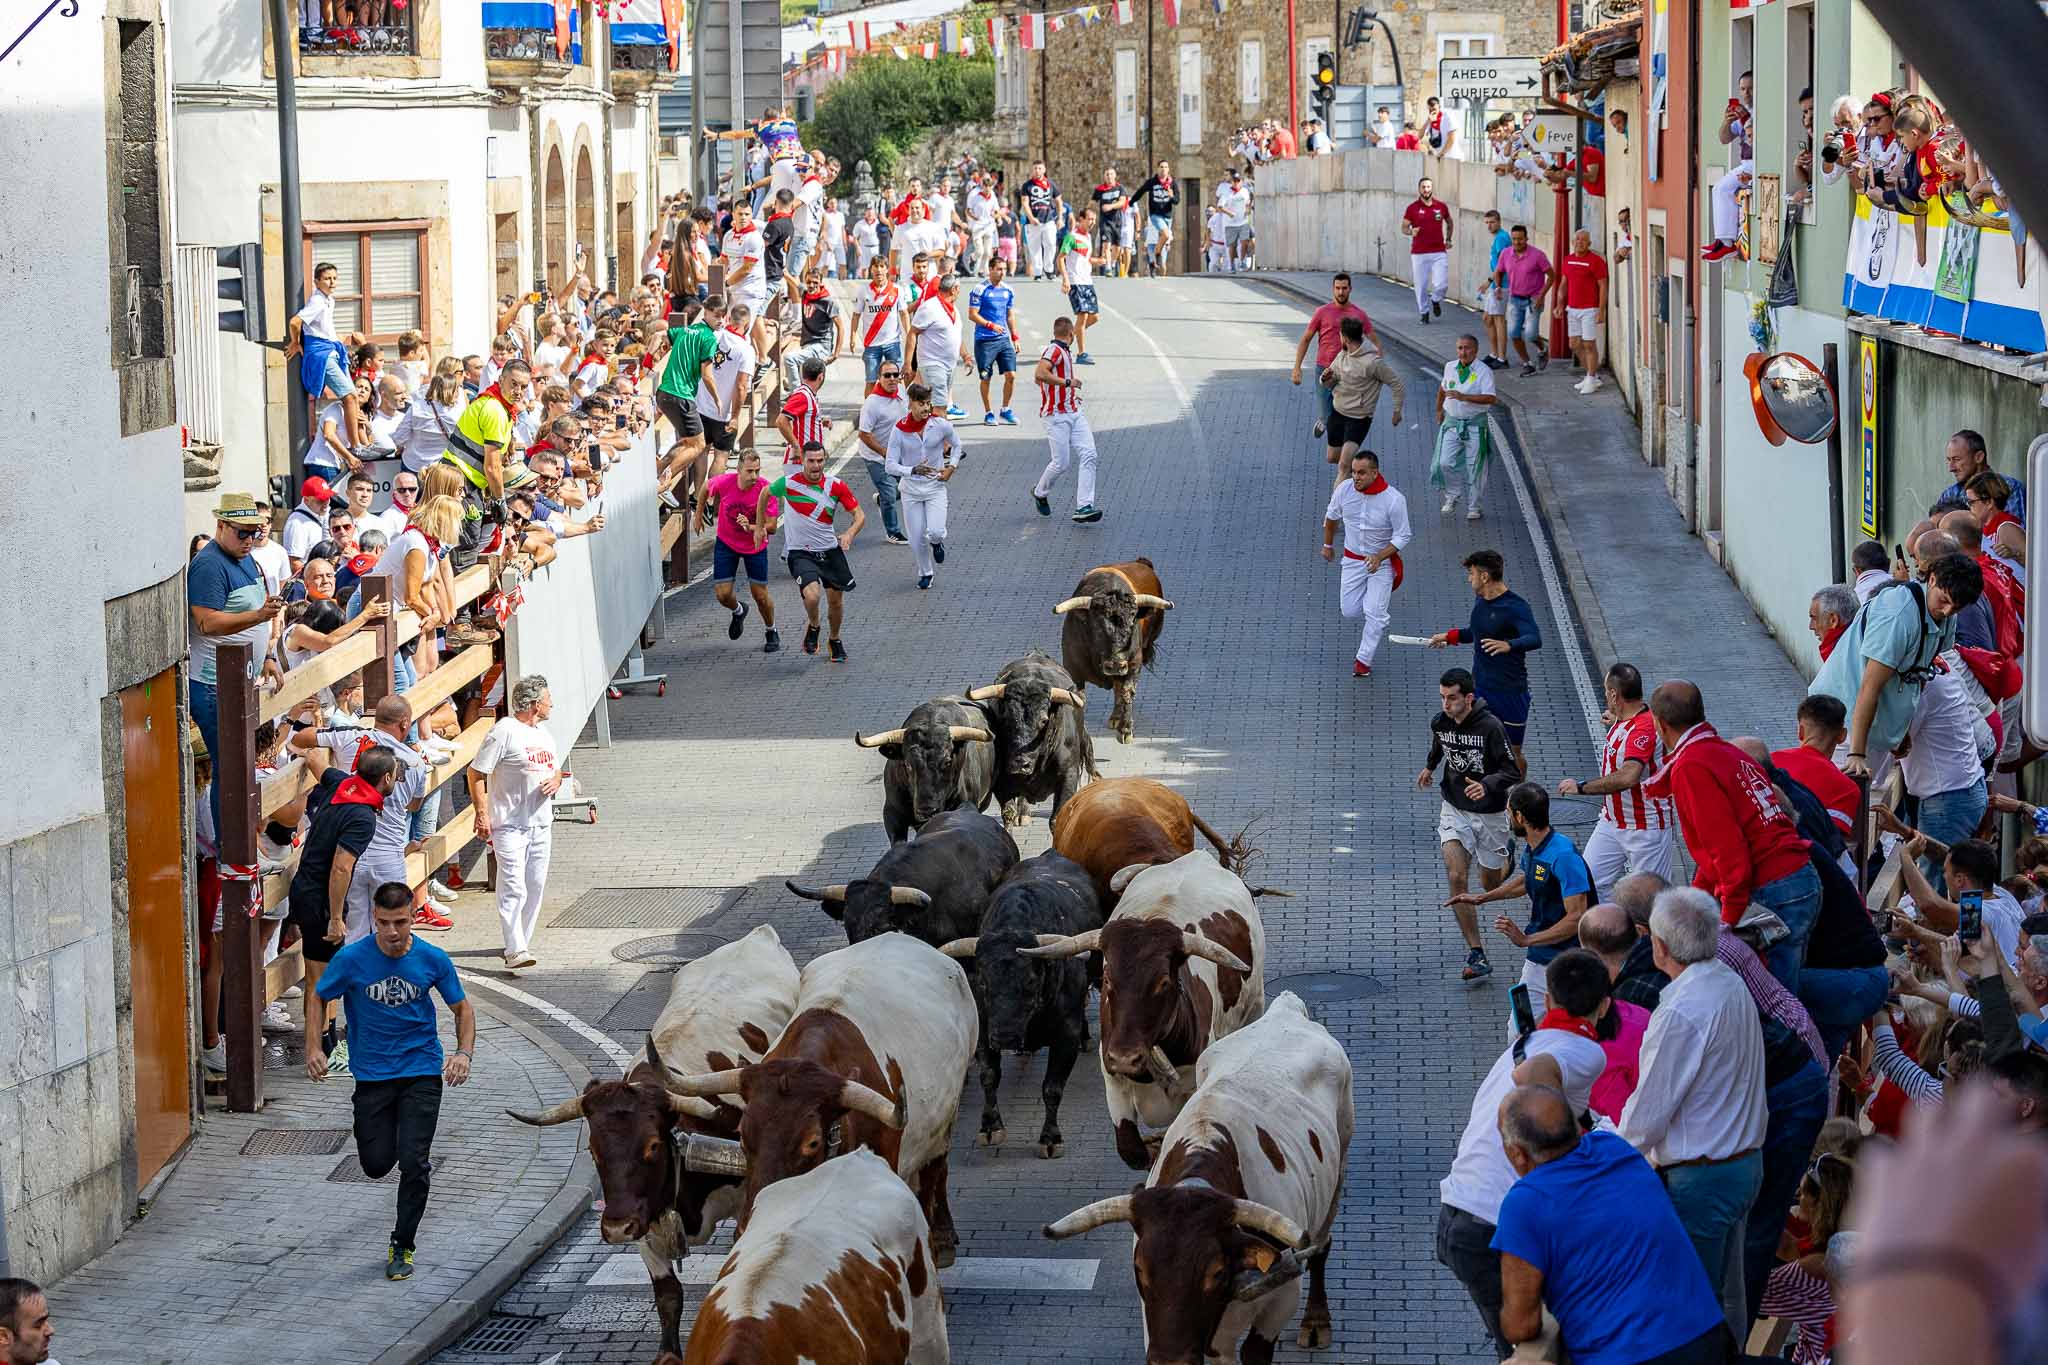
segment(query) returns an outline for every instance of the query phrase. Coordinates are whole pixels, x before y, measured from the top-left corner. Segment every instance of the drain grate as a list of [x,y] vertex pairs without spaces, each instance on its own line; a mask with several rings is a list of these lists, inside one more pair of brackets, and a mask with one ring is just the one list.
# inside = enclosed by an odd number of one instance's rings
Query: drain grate
[[453,1350],[459,1354],[486,1355],[505,1355],[518,1350],[532,1333],[549,1319],[542,1317],[493,1313],[486,1316]]
[[253,1131],[241,1149],[241,1155],[265,1157],[284,1156],[331,1155],[341,1150],[350,1138],[351,1130],[344,1128],[286,1129],[270,1128]]
[[677,934],[661,935],[631,940],[612,949],[613,959],[630,964],[679,966],[723,947],[729,940],[714,934],[686,932]]
[[[374,1180],[367,1176],[362,1167],[358,1156],[352,1153],[343,1159],[325,1179],[329,1182],[337,1183],[382,1184],[396,1184],[400,1177],[400,1172],[396,1166],[380,1179]],[[445,1169],[445,1163],[436,1160],[433,1164],[433,1171],[438,1175]]]
[[647,887],[639,888],[596,888],[582,894],[550,922],[550,927],[603,929],[620,928],[688,928],[716,916],[736,903],[745,893],[745,887]]
[[675,968],[650,970],[639,978],[598,1022],[600,1029],[615,1033],[634,1031],[651,1032],[669,997],[675,978]]
[[1369,997],[1384,993],[1386,988],[1383,982],[1372,976],[1335,972],[1311,972],[1277,978],[1267,982],[1267,996],[1269,1000],[1282,991],[1293,991],[1310,1007]]

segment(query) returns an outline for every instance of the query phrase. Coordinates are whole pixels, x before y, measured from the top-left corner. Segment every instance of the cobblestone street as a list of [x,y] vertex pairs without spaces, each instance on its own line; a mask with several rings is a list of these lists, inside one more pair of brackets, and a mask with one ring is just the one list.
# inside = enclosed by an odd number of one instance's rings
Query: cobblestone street
[[[726,615],[701,586],[671,599],[667,637],[647,660],[670,684],[612,704],[613,749],[579,749],[572,766],[601,811],[596,825],[559,825],[537,968],[512,981],[496,969],[496,921],[483,891],[463,896],[447,946],[492,1003],[514,1006],[603,1074],[644,1040],[677,962],[767,920],[802,961],[845,942],[837,925],[781,886],[859,876],[882,851],[880,757],[851,743],[853,731],[891,728],[919,701],[988,680],[1003,662],[1034,647],[1058,650],[1053,606],[1091,565],[1146,555],[1174,601],[1156,668],[1138,686],[1137,743],[1121,747],[1104,733],[1108,696],[1092,692],[1088,714],[1105,776],[1150,775],[1178,787],[1210,823],[1261,848],[1254,878],[1297,895],[1265,902],[1270,995],[1302,973],[1334,973],[1299,989],[1351,1053],[1359,1118],[1329,1276],[1336,1341],[1318,1360],[1388,1364],[1485,1360],[1475,1314],[1431,1254],[1438,1190],[1477,1078],[1507,1039],[1505,988],[1519,964],[1516,949],[1494,940],[1495,985],[1466,989],[1434,839],[1437,796],[1414,791],[1440,671],[1467,657],[1387,644],[1369,681],[1349,676],[1356,629],[1336,613],[1336,570],[1315,553],[1329,481],[1309,391],[1286,382],[1305,307],[1247,279],[1106,280],[1084,394],[1103,457],[1099,526],[1037,517],[1027,493],[1045,453],[1029,382],[1019,386],[1020,428],[961,427],[968,462],[952,486],[950,555],[930,593],[916,591],[909,552],[883,545],[874,518],[854,550],[843,667],[800,653],[801,613],[786,577],[773,584],[787,650],[764,658],[756,619],[739,645],[725,640]],[[1142,1349],[1127,1237],[1109,1231],[1055,1245],[1038,1236],[1041,1223],[1132,1181],[1112,1149],[1097,1065],[1085,1055],[1066,1094],[1066,1157],[1045,1163],[1016,1141],[997,1155],[973,1147],[972,1095],[955,1135],[951,1182],[962,1256],[946,1282],[953,1355],[963,1361],[1130,1362]],[[1473,548],[1498,547],[1543,628],[1528,751],[1533,776],[1552,782],[1593,762],[1588,710],[1598,711],[1589,652],[1561,603],[1552,547],[1531,541],[1524,480],[1505,463],[1495,470],[1482,522],[1440,516],[1426,476],[1434,372],[1390,351],[1409,386],[1405,426],[1383,405],[1373,439],[1417,526],[1391,628],[1421,634],[1464,623],[1471,599],[1458,561]],[[654,1306],[635,1252],[601,1244],[592,1214],[538,1261],[473,1337],[439,1356],[442,1361],[647,1361],[656,1344]],[[1004,1105],[1011,1133],[1030,1132],[1044,1059],[1005,1069]],[[1063,299],[1037,283],[1017,291],[1031,356]],[[686,1326],[717,1262],[686,1268]],[[1044,807],[1018,835],[1026,857],[1048,846]],[[1563,807],[1559,822],[1582,838],[1594,812]],[[1459,327],[1448,317],[1425,338],[1447,350]]]

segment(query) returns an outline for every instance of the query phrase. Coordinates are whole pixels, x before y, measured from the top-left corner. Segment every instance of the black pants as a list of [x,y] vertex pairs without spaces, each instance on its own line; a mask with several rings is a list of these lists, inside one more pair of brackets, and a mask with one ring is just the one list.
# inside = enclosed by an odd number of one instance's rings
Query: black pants
[[379,1180],[396,1165],[401,1174],[392,1243],[401,1250],[414,1250],[416,1233],[428,1200],[431,1170],[430,1150],[437,1124],[444,1084],[438,1074],[377,1081],[357,1080],[353,1094],[355,1135],[360,1162],[367,1176]]
[[1435,1239],[1435,1258],[1452,1272],[1471,1297],[1499,1359],[1513,1355],[1514,1345],[1505,1340],[1501,1326],[1503,1298],[1499,1252],[1490,1247],[1495,1227],[1465,1210],[1441,1204]]

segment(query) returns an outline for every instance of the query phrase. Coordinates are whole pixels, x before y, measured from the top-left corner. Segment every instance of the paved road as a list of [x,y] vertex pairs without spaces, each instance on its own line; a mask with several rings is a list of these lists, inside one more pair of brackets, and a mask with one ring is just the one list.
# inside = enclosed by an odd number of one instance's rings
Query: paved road
[[[803,960],[843,943],[836,925],[780,889],[783,877],[843,881],[883,851],[878,757],[851,744],[852,731],[893,726],[916,701],[986,679],[1004,659],[1058,641],[1051,607],[1091,565],[1143,554],[1155,561],[1176,607],[1138,699],[1136,744],[1121,747],[1101,734],[1108,699],[1095,693],[1088,708],[1106,775],[1146,774],[1174,784],[1219,829],[1254,824],[1258,879],[1299,893],[1266,906],[1269,975],[1342,972],[1361,994],[1316,1005],[1353,1057],[1359,1121],[1329,1275],[1337,1341],[1328,1353],[1282,1349],[1282,1360],[1467,1363],[1485,1360],[1475,1314],[1431,1255],[1437,1191],[1478,1077],[1507,1039],[1504,984],[1469,990],[1455,980],[1462,953],[1442,898],[1433,797],[1413,792],[1439,671],[1462,657],[1389,646],[1369,682],[1349,676],[1356,631],[1335,613],[1335,571],[1314,553],[1331,476],[1307,430],[1313,399],[1285,379],[1303,307],[1247,280],[1104,281],[1105,320],[1090,337],[1087,404],[1104,456],[1099,526],[1037,517],[1026,494],[1045,454],[1035,415],[1017,429],[963,428],[969,459],[952,492],[951,554],[932,592],[915,591],[910,555],[866,534],[857,547],[843,668],[793,650],[764,659],[754,622],[743,645],[727,644],[724,615],[700,587],[673,600],[668,639],[649,657],[671,686],[613,707],[614,749],[578,751],[574,767],[601,804],[601,824],[560,826],[546,922],[618,905],[614,928],[544,928],[540,968],[511,983],[491,971],[495,925],[481,894],[466,895],[452,944],[477,983],[582,1021],[555,1034],[605,1068],[597,1040],[634,1050],[652,1019],[676,954],[770,920]],[[1142,1350],[1126,1236],[1107,1231],[1055,1246],[1036,1234],[1046,1219],[1131,1183],[1111,1148],[1098,1071],[1085,1056],[1065,1097],[1066,1157],[1043,1163],[1015,1145],[995,1157],[972,1147],[974,1084],[956,1135],[952,1182],[966,1284],[947,1295],[956,1360],[1128,1362]],[[1393,629],[1418,634],[1463,621],[1470,599],[1458,561],[1474,547],[1499,547],[1543,627],[1529,754],[1534,776],[1584,772],[1593,756],[1568,620],[1561,623],[1511,483],[1497,470],[1484,522],[1440,518],[1425,479],[1432,374],[1397,358],[1412,386],[1406,427],[1375,432],[1389,478],[1407,492],[1417,528]],[[654,1351],[651,1296],[587,1218],[504,1298],[486,1328],[525,1337],[511,1352],[444,1352],[443,1361],[645,1361]],[[1012,1134],[1032,1132],[1040,1065],[1006,1068],[1004,1110]],[[1019,289],[1028,338],[1042,339],[1060,299],[1035,283]],[[786,579],[775,585],[792,645],[802,624]],[[1496,981],[1515,979],[1516,950],[1495,941]],[[1043,813],[1018,839],[1027,856],[1047,846]],[[657,905],[665,888],[720,889]]]

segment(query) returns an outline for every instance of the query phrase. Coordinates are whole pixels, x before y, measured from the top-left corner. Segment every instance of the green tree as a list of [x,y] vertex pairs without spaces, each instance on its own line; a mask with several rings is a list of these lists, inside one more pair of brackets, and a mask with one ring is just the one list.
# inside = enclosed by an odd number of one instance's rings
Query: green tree
[[993,60],[979,55],[973,58],[941,57],[904,61],[877,55],[857,62],[846,77],[830,88],[818,103],[815,119],[803,130],[804,145],[823,149],[843,163],[841,193],[850,193],[853,168],[860,158],[869,161],[878,182],[890,178],[904,153],[928,130],[991,119],[994,113],[995,79]]

